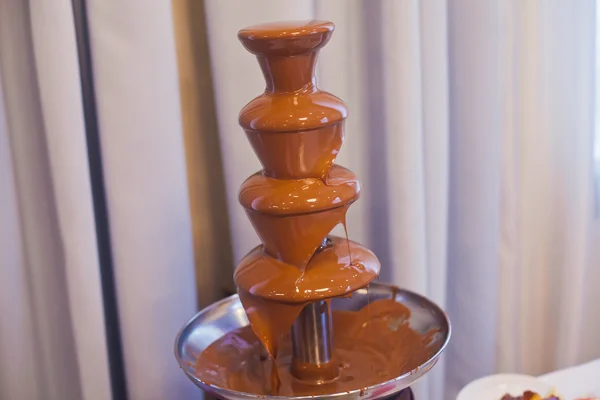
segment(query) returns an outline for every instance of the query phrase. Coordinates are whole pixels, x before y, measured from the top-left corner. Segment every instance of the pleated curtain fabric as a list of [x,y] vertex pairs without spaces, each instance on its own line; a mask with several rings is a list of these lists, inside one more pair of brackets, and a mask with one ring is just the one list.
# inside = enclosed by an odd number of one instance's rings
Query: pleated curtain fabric
[[[2,251],[0,288],[2,313],[0,352],[0,399],[74,399],[83,397],[101,399],[110,396],[100,285],[85,145],[72,16],[69,3],[60,4],[53,10],[35,10],[26,3],[13,1],[0,3],[0,65],[3,105],[1,112],[3,123],[0,128],[3,179],[1,189],[3,218],[0,224]],[[63,58],[49,57],[49,53],[61,54]]]
[[[199,392],[180,371],[173,355],[174,337],[181,326],[197,309],[192,238],[171,5],[167,2],[86,1],[102,156],[107,215],[95,218],[91,187],[82,94],[73,8],[70,1],[4,1],[0,2],[0,71],[2,107],[0,111],[1,212],[0,345],[0,398],[10,400],[76,400],[137,399],[198,398]],[[111,389],[110,371],[120,367],[107,357],[111,351],[104,314],[101,274],[107,271],[99,263],[96,228],[108,218],[119,320],[117,339],[121,341],[127,391]]]
[[178,74],[171,3],[164,1],[137,1],[129,2],[97,0],[86,0],[87,8],[104,173],[113,258],[127,390],[130,399],[192,398],[198,391],[178,368],[173,356],[173,344],[177,330],[195,313],[197,300],[194,273],[194,260],[189,198],[182,129]]
[[546,372],[548,365],[559,366],[571,365],[600,355],[600,348],[592,332],[600,328],[597,307],[600,301],[597,288],[600,281],[600,224],[594,213],[593,141],[598,124],[593,82],[598,79],[599,66],[595,64],[595,46],[598,39],[595,1],[582,1],[567,5],[559,1],[542,2],[513,2],[505,7],[506,22],[512,29],[510,38],[506,40],[502,60],[504,80],[502,109],[505,114],[501,133],[503,153],[498,277],[499,321],[496,340],[505,350],[498,353],[496,367],[503,370],[521,370],[536,374]]
[[[71,320],[63,329],[72,329],[72,345],[65,351],[75,353],[78,379],[74,387],[80,386],[81,398],[105,398],[110,396],[109,367],[104,332],[103,306],[100,282],[100,274],[90,178],[84,131],[84,119],[81,87],[77,78],[80,74],[71,6],[68,2],[51,3],[44,1],[31,1],[29,7],[35,73],[40,99],[42,128],[38,132],[40,150],[47,152],[49,164],[35,166],[39,168],[47,168],[49,189],[48,196],[40,196],[39,201],[45,201],[55,209],[48,208],[48,217],[55,212],[58,220],[58,232],[53,232],[55,249],[61,253],[64,266],[64,280],[67,286],[68,310]],[[28,153],[14,154],[15,158],[34,166],[35,162]],[[38,267],[52,274],[52,268],[42,262]],[[69,335],[62,338],[58,349],[65,348]],[[49,325],[60,326],[59,321],[49,321]],[[39,310],[35,317],[41,318],[43,311]],[[22,212],[23,217],[28,219],[28,212]],[[18,131],[11,130],[11,134],[19,135]],[[37,227],[39,220],[32,223]]]

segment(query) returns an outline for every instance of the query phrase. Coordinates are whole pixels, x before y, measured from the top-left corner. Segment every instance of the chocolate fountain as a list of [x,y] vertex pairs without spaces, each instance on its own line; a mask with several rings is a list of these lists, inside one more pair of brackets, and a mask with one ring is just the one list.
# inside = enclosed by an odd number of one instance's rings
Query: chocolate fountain
[[201,311],[184,326],[176,339],[175,350],[178,362],[189,378],[203,390],[223,399],[276,398],[285,399],[332,398],[365,399],[413,399],[409,386],[434,366],[450,337],[450,324],[444,312],[429,300],[409,291],[372,281],[379,276],[380,263],[371,251],[346,237],[337,237],[330,234],[334,227],[345,222],[346,211],[360,194],[359,181],[351,171],[334,163],[343,141],[347,108],[340,99],[317,88],[314,70],[318,52],[330,39],[335,25],[329,22],[312,21],[299,23],[268,24],[241,30],[238,36],[245,48],[256,56],[266,81],[266,90],[242,109],[239,121],[264,168],[244,181],[238,197],[262,242],[242,259],[234,275],[239,294],[220,301]]

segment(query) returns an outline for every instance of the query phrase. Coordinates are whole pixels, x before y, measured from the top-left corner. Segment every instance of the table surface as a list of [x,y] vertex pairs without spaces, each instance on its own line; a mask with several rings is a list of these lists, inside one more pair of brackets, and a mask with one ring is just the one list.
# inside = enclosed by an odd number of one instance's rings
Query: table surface
[[600,359],[584,364],[562,370],[557,371],[541,376],[541,379],[555,386],[557,392],[567,400],[575,399],[579,397],[592,396],[600,397]]

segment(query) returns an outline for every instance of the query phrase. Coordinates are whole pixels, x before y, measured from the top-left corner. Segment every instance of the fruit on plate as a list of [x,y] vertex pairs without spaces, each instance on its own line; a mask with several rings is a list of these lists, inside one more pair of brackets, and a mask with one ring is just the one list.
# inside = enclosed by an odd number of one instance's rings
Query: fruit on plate
[[522,396],[519,396],[515,397],[508,394],[507,394],[500,400],[560,400],[560,398],[556,396],[553,395],[545,398],[538,394],[531,391],[525,391]]

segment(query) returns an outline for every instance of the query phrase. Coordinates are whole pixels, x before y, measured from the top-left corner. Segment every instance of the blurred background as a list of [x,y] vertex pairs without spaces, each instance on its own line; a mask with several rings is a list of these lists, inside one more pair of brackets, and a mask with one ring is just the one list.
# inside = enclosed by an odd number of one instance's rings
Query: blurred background
[[0,400],[202,399],[202,395],[177,367],[172,348],[178,329],[199,309],[235,291],[231,276],[236,262],[259,241],[237,200],[238,186],[260,166],[237,121],[238,111],[265,88],[256,59],[237,42],[236,31],[248,25],[278,20],[327,19],[338,26],[331,41],[320,54],[318,70],[319,87],[340,96],[350,107],[346,139],[337,162],[353,170],[362,181],[362,198],[352,206],[348,219],[349,237],[370,246],[382,262],[383,279],[426,295],[447,310],[453,323],[453,339],[442,361],[418,388],[419,399],[452,399],[463,385],[478,377],[495,372],[544,373],[600,357],[600,206],[599,78],[597,4],[592,0],[297,0],[144,0],[0,0]]

